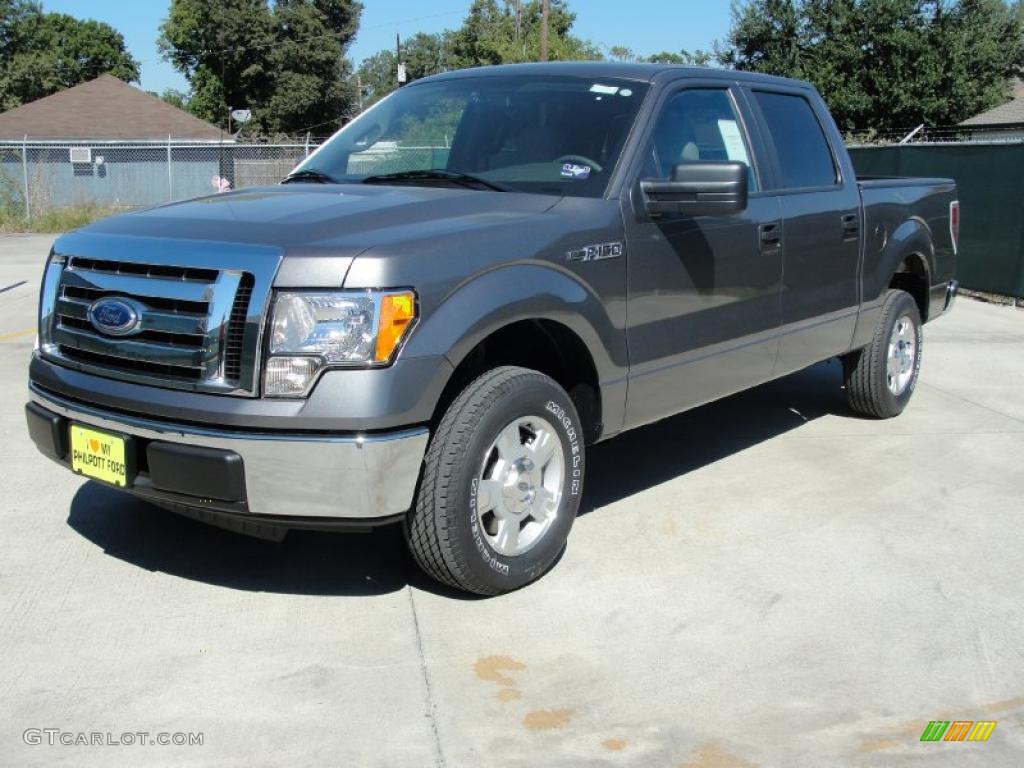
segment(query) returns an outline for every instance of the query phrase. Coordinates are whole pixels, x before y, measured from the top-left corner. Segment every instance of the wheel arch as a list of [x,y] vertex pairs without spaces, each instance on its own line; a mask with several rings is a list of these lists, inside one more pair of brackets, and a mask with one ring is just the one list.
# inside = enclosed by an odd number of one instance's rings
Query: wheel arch
[[526,264],[497,269],[468,281],[451,292],[412,335],[406,354],[445,354],[453,368],[434,411],[434,423],[438,422],[444,411],[466,384],[485,370],[503,365],[515,365],[535,369],[553,378],[570,394],[583,422],[588,443],[621,426],[624,409],[626,365],[624,333],[614,325],[602,300],[574,275],[547,265]]
[[915,299],[923,322],[929,317],[931,278],[935,255],[931,233],[926,223],[914,216],[895,229],[887,239],[880,254],[878,271],[876,275],[875,290],[865,298],[880,298],[887,288],[896,288],[907,291]]
[[930,272],[926,258],[920,252],[913,252],[906,255],[896,267],[888,286],[895,289],[903,290],[911,295],[918,307],[922,322],[926,322],[929,318],[930,304]]

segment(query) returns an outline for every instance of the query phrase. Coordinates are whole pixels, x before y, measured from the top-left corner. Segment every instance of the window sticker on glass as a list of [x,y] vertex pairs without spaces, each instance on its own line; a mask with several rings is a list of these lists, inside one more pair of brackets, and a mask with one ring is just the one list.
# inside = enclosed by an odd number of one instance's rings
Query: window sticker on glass
[[719,131],[729,160],[733,162],[741,162],[745,163],[749,166],[749,160],[745,145],[738,125],[735,120],[729,120],[721,119],[717,121]]
[[589,178],[592,168],[588,165],[582,165],[571,163],[564,163],[561,169],[561,176],[565,178],[576,179],[585,179]]
[[590,89],[590,91],[596,93],[612,95],[618,92],[619,88],[616,86],[612,86],[597,84],[593,84]]

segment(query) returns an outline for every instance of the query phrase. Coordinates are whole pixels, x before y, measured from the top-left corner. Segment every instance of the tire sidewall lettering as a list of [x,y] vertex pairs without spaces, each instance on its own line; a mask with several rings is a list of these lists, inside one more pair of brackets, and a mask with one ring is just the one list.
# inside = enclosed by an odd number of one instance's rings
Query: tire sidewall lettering
[[570,495],[578,497],[582,490],[583,472],[583,458],[581,453],[577,431],[572,420],[564,408],[556,401],[550,399],[546,406],[546,410],[554,416],[557,422],[563,429],[569,444],[570,463],[569,486]]

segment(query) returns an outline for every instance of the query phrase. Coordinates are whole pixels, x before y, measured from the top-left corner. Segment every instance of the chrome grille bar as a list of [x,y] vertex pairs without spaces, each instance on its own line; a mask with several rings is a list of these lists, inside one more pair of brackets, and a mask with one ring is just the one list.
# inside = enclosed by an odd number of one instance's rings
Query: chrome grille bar
[[104,294],[113,294],[137,297],[141,299],[151,298],[198,303],[208,303],[212,300],[216,283],[190,281],[153,277],[143,277],[113,273],[89,271],[76,268],[73,260],[71,266],[65,269],[62,282],[65,287],[77,288],[100,292]]
[[[188,334],[205,335],[208,323],[207,316],[189,313],[167,312],[155,310],[147,306],[147,312],[142,316],[141,330],[146,331],[154,331],[178,334]],[[63,317],[69,317],[77,319],[88,322],[88,309],[92,301],[63,297],[58,298],[56,306],[56,312]]]
[[128,360],[150,362],[157,364],[201,370],[208,364],[210,353],[203,349],[190,349],[172,345],[121,339],[112,339],[101,337],[94,333],[67,327],[59,323],[53,335],[57,344],[93,354]]

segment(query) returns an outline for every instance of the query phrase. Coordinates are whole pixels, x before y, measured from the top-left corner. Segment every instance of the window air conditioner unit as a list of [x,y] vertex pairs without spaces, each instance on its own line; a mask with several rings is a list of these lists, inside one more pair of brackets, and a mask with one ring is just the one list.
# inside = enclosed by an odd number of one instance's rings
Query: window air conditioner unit
[[87,164],[92,162],[91,148],[87,147],[69,147],[70,162],[77,164]]

